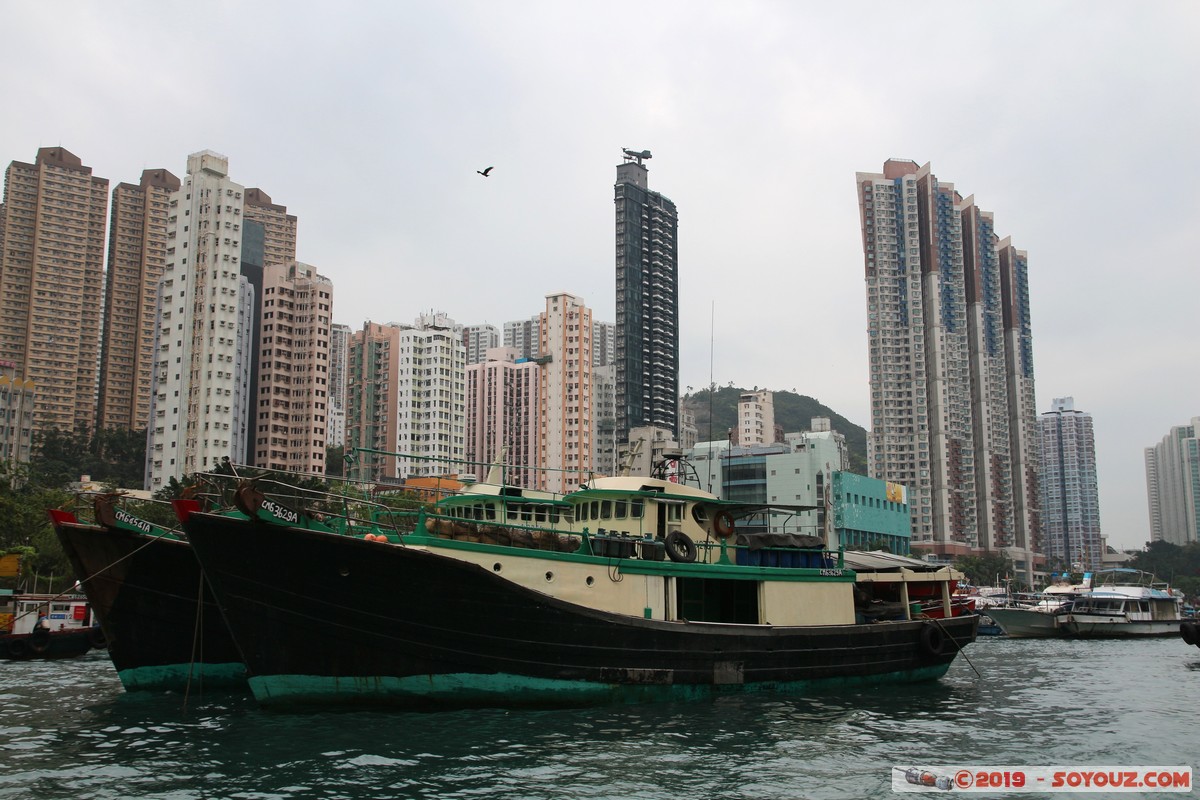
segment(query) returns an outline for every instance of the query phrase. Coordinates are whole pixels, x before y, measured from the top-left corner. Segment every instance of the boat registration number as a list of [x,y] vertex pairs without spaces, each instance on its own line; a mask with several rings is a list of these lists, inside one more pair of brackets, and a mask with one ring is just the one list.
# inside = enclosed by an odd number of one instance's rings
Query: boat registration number
[[843,569],[820,569],[820,576],[839,577],[843,575]]

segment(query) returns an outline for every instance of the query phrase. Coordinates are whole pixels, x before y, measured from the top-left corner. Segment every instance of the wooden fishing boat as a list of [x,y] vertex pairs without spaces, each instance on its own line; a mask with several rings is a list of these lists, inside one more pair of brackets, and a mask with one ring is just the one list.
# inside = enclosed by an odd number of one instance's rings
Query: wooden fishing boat
[[251,691],[265,705],[541,706],[703,697],[733,691],[803,693],[835,687],[936,679],[945,673],[961,648],[974,640],[978,616],[858,623],[855,614],[855,575],[838,552],[797,546],[770,565],[744,563],[736,543],[736,518],[745,508],[689,486],[654,478],[618,477],[589,480],[581,490],[559,497],[486,482],[428,512],[402,515],[350,491],[333,501],[261,480],[243,482],[236,492],[237,510],[204,512],[194,500],[175,501],[179,517],[247,666]]
[[206,584],[189,543],[179,532],[154,524],[123,509],[116,495],[99,495],[94,500],[94,523],[80,522],[72,512],[60,510],[49,511],[56,534],[97,617],[108,645],[108,652],[125,690],[184,690],[193,685],[197,687],[245,689],[245,666]]

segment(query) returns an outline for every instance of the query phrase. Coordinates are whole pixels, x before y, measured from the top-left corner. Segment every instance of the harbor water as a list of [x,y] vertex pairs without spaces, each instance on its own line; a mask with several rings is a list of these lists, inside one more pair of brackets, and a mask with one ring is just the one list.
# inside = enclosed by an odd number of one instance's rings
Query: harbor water
[[103,651],[56,662],[0,662],[0,799],[15,798],[252,798],[256,800],[315,798],[527,798],[553,800],[568,798],[867,798],[892,796],[891,768],[927,765],[1195,765],[1199,759],[1200,650],[1173,637],[1149,640],[1085,641],[982,639],[960,656],[940,682],[850,690],[810,698],[727,695],[711,701],[542,711],[473,710],[435,713],[379,712],[284,712],[260,710],[248,695],[213,693],[126,693]]

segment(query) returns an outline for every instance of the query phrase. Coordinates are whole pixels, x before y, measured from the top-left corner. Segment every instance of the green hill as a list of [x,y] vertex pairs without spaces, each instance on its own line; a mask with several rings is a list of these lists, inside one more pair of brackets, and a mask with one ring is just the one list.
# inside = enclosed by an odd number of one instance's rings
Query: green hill
[[[866,474],[866,431],[813,398],[788,391],[773,391],[775,420],[785,433],[808,431],[813,417],[829,417],[833,429],[845,436],[850,458],[850,470],[859,474]],[[740,396],[747,389],[731,387],[719,387],[712,393],[706,389],[685,396],[683,403],[688,412],[694,415],[700,441],[705,441],[712,440],[725,439],[737,421],[737,406]],[[710,406],[713,423],[710,428]]]

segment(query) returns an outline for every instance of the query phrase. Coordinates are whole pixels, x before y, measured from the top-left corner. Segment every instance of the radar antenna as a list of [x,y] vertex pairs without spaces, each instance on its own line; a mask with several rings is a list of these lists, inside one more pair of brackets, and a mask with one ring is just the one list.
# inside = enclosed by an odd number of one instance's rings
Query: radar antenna
[[624,159],[627,162],[635,160],[640,166],[644,160],[648,160],[652,158],[651,151],[647,150],[640,151],[636,151],[626,148],[622,148]]

